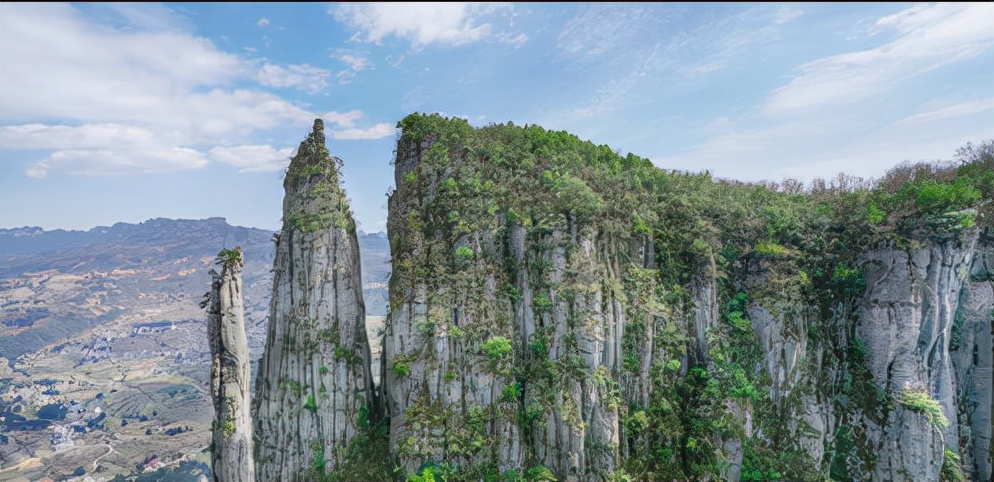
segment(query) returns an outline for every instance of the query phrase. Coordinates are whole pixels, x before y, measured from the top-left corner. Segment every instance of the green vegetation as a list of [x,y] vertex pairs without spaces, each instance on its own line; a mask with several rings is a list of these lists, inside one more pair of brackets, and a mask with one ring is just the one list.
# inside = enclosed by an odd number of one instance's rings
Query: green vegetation
[[481,345],[481,349],[485,352],[491,361],[499,361],[507,359],[513,352],[513,349],[509,340],[504,337],[496,336],[490,338]]
[[395,362],[392,369],[394,374],[399,378],[405,377],[410,375],[410,368],[408,364],[403,362]]
[[787,250],[782,246],[776,243],[764,241],[757,244],[754,250],[759,254],[774,257],[786,256]]
[[221,428],[224,434],[230,436],[235,432],[236,428],[233,419],[225,419],[222,423]]
[[335,455],[337,462],[330,472],[325,473],[327,463],[323,459],[323,446],[320,466],[317,449],[315,452],[315,463],[312,468],[303,478],[306,482],[344,482],[367,481],[388,481],[399,480],[395,471],[396,461],[389,451],[389,420],[385,419],[374,421],[370,420],[368,407],[361,407],[356,419],[358,432],[345,447],[339,449]]
[[944,447],[944,456],[943,463],[940,474],[940,482],[966,482],[967,478],[964,474],[960,465],[960,457],[958,453],[949,447]]
[[316,440],[311,443],[311,448],[313,452],[312,470],[318,474],[322,474],[325,472],[326,464],[324,453],[324,444],[322,440]]
[[[846,176],[816,181],[806,188],[798,182],[748,184],[665,170],[634,154],[623,155],[566,133],[508,123],[475,129],[463,120],[414,113],[402,120],[396,163],[402,180],[390,199],[390,233],[393,262],[391,309],[424,306],[412,319],[417,335],[392,364],[395,376],[408,376],[411,360],[424,361],[424,380],[472,380],[482,362],[503,387],[489,407],[450,406],[413,391],[398,455],[404,460],[439,461],[410,476],[433,480],[516,480],[529,472],[498,473],[495,448],[483,443],[501,423],[516,423],[526,453],[543,442],[549,416],[558,417],[571,435],[587,437],[584,409],[567,395],[578,387],[598,393],[599,410],[617,415],[622,427],[618,444],[594,449],[618,454],[622,464],[615,473],[583,474],[610,480],[719,480],[727,466],[726,441],[743,439],[743,480],[849,480],[872,469],[876,456],[863,427],[847,427],[825,460],[811,460],[801,446],[806,427],[794,425],[813,391],[826,396],[840,413],[864,413],[872,422],[885,423],[894,405],[870,373],[866,347],[857,334],[859,308],[871,269],[863,255],[871,246],[910,250],[932,243],[959,243],[992,224],[991,200],[994,195],[994,141],[961,151],[959,164],[900,165],[875,183]],[[588,367],[590,341],[596,334],[610,340],[608,320],[625,318],[616,367]],[[758,330],[776,325],[777,356],[793,357],[804,340],[803,358],[777,362],[792,369],[771,375]],[[441,363],[435,348],[445,332],[449,342],[480,354],[478,360]],[[523,312],[531,325],[527,337],[519,331]],[[753,438],[746,438],[745,415],[751,417]],[[701,313],[696,309],[711,302],[716,313]],[[562,467],[548,467],[549,473],[563,477]]]
[[283,229],[303,233],[313,233],[333,228],[354,230],[355,226],[349,203],[341,186],[342,181],[341,172],[343,162],[340,158],[331,156],[326,147],[323,131],[313,130],[300,145],[284,176],[284,186],[287,190],[292,187],[300,193],[304,202],[293,204],[283,218]]
[[490,482],[554,482],[558,481],[552,471],[543,465],[537,465],[529,468],[522,474],[514,470],[510,470],[499,475],[496,470],[484,474],[482,478],[474,478],[461,471],[459,467],[450,464],[442,463],[427,462],[421,466],[417,472],[406,477],[406,482],[453,482],[482,480]]
[[240,247],[237,247],[233,249],[223,249],[219,252],[214,261],[215,265],[221,266],[225,269],[230,269],[235,265],[243,262],[242,255],[242,251]]
[[458,258],[464,260],[470,260],[473,258],[474,254],[473,250],[466,246],[461,246],[457,248],[455,253]]
[[908,409],[914,411],[924,414],[932,425],[940,429],[949,425],[949,421],[945,415],[939,402],[934,399],[923,389],[906,388],[899,392],[896,399],[899,404]]

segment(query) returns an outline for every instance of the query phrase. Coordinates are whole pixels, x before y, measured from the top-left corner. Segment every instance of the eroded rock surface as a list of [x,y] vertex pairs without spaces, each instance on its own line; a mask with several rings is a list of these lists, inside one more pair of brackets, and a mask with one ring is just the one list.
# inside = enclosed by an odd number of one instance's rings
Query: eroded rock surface
[[[990,228],[973,225],[974,211],[940,211],[925,219],[890,220],[888,235],[876,218],[868,224],[864,206],[845,206],[830,217],[825,204],[812,206],[806,226],[763,201],[748,205],[763,190],[754,188],[726,211],[713,199],[696,208],[692,188],[667,198],[668,183],[684,182],[679,176],[657,181],[659,209],[607,200],[650,184],[654,174],[638,170],[638,159],[602,161],[610,156],[587,146],[555,158],[569,141],[563,134],[501,126],[477,130],[428,116],[409,117],[398,145],[388,227],[394,265],[382,365],[385,413],[390,417],[390,448],[409,473],[437,462],[471,479],[492,474],[548,472],[565,481],[603,481],[619,475],[698,480],[938,480],[945,469],[984,481],[990,478],[992,315],[994,296]],[[601,169],[634,169],[637,181],[613,192],[586,162],[607,162]],[[727,197],[738,187],[716,186],[709,180],[686,181]],[[766,240],[784,226],[818,233],[787,232],[780,243]],[[752,215],[762,219],[750,228],[733,224]],[[680,236],[679,230],[693,230],[698,238]]]
[[256,476],[262,480],[297,480],[310,470],[320,473],[331,471],[343,455],[343,449],[357,432],[361,417],[376,417],[368,410],[373,407],[375,394],[370,369],[370,351],[366,333],[359,254],[355,223],[346,197],[339,184],[340,159],[331,156],[326,148],[323,121],[316,120],[312,131],[292,159],[284,180],[283,227],[277,238],[271,310],[264,355],[260,361],[255,395]]
[[245,328],[242,276],[243,259],[241,247],[231,250],[224,250],[218,258],[223,270],[219,274],[212,269],[212,284],[208,299],[208,331],[212,358],[211,381],[211,392],[215,415],[212,430],[212,448],[211,452],[213,481],[218,482],[253,482],[255,470],[252,451],[252,436],[250,380],[250,368],[251,364]]

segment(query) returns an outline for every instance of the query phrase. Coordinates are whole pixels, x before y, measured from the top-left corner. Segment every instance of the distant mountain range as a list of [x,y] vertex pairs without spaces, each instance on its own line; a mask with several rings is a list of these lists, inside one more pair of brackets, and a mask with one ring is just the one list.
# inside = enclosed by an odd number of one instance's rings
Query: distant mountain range
[[[198,304],[210,287],[210,273],[219,250],[241,246],[245,257],[243,280],[247,332],[253,359],[261,355],[269,309],[274,248],[273,231],[229,225],[224,218],[181,220],[158,218],[135,224],[119,223],[83,231],[44,230],[35,226],[0,230],[0,433],[11,434],[0,440],[0,482],[13,470],[18,473],[58,478],[73,470],[75,465],[39,455],[49,448],[92,463],[87,454],[106,443],[116,449],[99,463],[112,473],[127,473],[137,461],[157,453],[160,459],[181,461],[209,439],[206,435],[212,413],[206,393],[210,367],[204,313]],[[390,264],[389,244],[385,233],[359,233],[366,315],[385,315]],[[54,420],[35,418],[34,412],[45,407],[69,409],[70,418]],[[113,437],[132,437],[142,442],[130,453]],[[50,425],[67,436],[52,437]],[[113,423],[104,427],[102,420],[109,414]]]
[[[136,310],[189,308],[196,311],[198,298],[209,286],[208,272],[213,258],[222,248],[242,246],[247,260],[244,274],[249,323],[262,323],[268,311],[270,275],[274,252],[271,231],[229,225],[223,217],[198,220],[177,220],[157,218],[136,224],[122,223],[94,228],[87,231],[47,230],[36,227],[0,229],[0,356],[10,359],[33,351],[66,335],[124,314],[135,314]],[[389,276],[389,247],[385,233],[359,233],[365,301],[368,315],[384,315],[386,308],[386,282]]]
[[[157,218],[136,224],[122,223],[94,228],[87,231],[44,230],[35,226],[0,230],[0,357],[14,359],[84,329],[127,314],[129,318],[148,311],[185,312],[194,317],[201,316],[197,304],[200,296],[208,289],[213,257],[223,248],[242,246],[246,259],[244,277],[248,323],[258,326],[266,320],[270,293],[270,273],[274,255],[273,232],[261,229],[230,226],[223,217],[200,220],[177,220]],[[386,282],[389,276],[389,246],[385,233],[359,233],[365,300],[368,315],[384,315],[387,301]]]

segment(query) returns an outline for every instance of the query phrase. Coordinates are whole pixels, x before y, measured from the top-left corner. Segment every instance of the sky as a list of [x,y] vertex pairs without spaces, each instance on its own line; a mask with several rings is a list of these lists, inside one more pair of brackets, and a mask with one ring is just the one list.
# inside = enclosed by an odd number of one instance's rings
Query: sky
[[0,227],[38,226],[48,229],[84,229],[159,217],[193,219],[224,216],[231,224],[277,230],[280,225],[283,171],[316,117],[324,118],[330,153],[344,159],[344,185],[361,231],[384,231],[398,121],[413,111],[463,117],[476,126],[512,122],[568,131],[585,140],[651,159],[659,167],[746,181],[830,178],[841,172],[874,179],[901,162],[952,159],[958,147],[994,138],[994,3],[708,3],[342,4],[232,3],[104,4],[2,3],[0,7]]

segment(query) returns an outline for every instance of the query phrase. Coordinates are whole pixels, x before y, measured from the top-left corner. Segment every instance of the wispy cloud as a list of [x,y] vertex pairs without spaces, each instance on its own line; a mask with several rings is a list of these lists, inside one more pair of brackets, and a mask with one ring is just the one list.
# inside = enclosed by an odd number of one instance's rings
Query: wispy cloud
[[289,147],[281,149],[276,149],[268,145],[243,145],[232,147],[224,147],[220,146],[212,148],[209,152],[210,158],[237,167],[240,172],[271,171],[278,171],[287,165],[293,153],[293,148]]
[[780,25],[791,21],[802,16],[804,12],[799,9],[789,6],[782,6],[778,11],[774,20],[774,23]]
[[341,49],[331,54],[331,58],[338,60],[346,64],[350,68],[337,72],[336,77],[341,84],[347,84],[360,72],[371,68],[372,64],[367,57],[357,52],[342,50]]
[[361,71],[367,69],[371,65],[368,59],[362,56],[350,54],[340,54],[333,57],[347,64],[353,71]]
[[[353,39],[380,44],[386,37],[393,36],[411,41],[412,47],[417,49],[434,44],[451,47],[487,39],[504,32],[497,32],[491,23],[484,21],[485,17],[501,10],[513,10],[513,6],[505,4],[442,3],[413,3],[409,4],[342,4],[333,12],[335,19],[360,30]],[[519,40],[520,34],[509,38]]]
[[887,89],[904,80],[953,62],[970,58],[990,50],[994,37],[994,29],[989,28],[994,20],[994,3],[941,3],[933,5],[920,5],[879,20],[870,31],[871,35],[890,30],[896,31],[898,38],[875,48],[826,57],[804,64],[797,68],[800,73],[786,85],[776,90],[765,108],[765,112],[773,114],[792,112],[801,109],[856,102]]
[[51,170],[62,170],[75,174],[105,174],[169,172],[201,168],[208,163],[206,159],[198,150],[185,147],[168,145],[161,142],[151,131],[141,128],[116,124],[90,124],[78,126],[33,124],[0,127],[0,145],[10,149],[56,150],[26,170],[28,176],[40,179],[46,177]]
[[908,124],[927,123],[932,122],[970,115],[990,110],[994,110],[994,98],[989,99],[979,99],[960,103],[953,105],[909,116],[898,121],[897,124]]
[[263,85],[282,88],[296,88],[311,94],[315,94],[326,89],[328,85],[328,79],[331,75],[330,71],[305,64],[297,64],[284,67],[267,63],[259,71],[257,79]]
[[53,169],[64,170],[71,174],[84,174],[99,175],[137,173],[161,173],[200,168],[208,163],[203,154],[193,149],[175,146],[158,149],[153,146],[143,146],[139,149],[103,149],[81,150],[73,149],[57,151],[26,170],[26,174],[30,177],[41,179],[47,176],[49,171]]
[[397,130],[395,126],[387,123],[379,123],[369,127],[363,128],[355,126],[356,122],[365,116],[361,111],[352,110],[344,113],[336,112],[328,112],[321,117],[326,121],[326,130],[328,123],[333,124],[337,127],[333,129],[328,129],[332,138],[342,140],[370,140],[379,139],[395,135]]
[[[584,8],[563,27],[558,37],[558,47],[569,54],[580,55],[587,57],[597,57],[616,48],[616,46],[627,44],[632,45],[631,40],[645,22],[653,17],[652,7],[647,5],[628,10],[619,10],[605,4],[594,4]],[[657,17],[661,24],[668,23],[666,19]]]
[[557,39],[558,53],[561,61],[566,62],[584,84],[593,86],[586,94],[574,108],[561,113],[561,119],[574,120],[628,108],[658,99],[662,84],[672,87],[700,84],[709,76],[725,69],[729,63],[739,62],[751,48],[776,40],[778,33],[777,19],[789,15],[766,6],[757,6],[744,9],[734,5],[722,7],[726,14],[702,17],[691,7],[673,4],[638,4],[628,9],[618,9],[611,5],[593,4],[582,8],[561,30]]
[[524,33],[513,33],[501,32],[497,34],[497,38],[500,43],[513,45],[517,46],[521,45],[525,43],[529,40],[529,36]]
[[169,31],[190,32],[194,30],[192,24],[187,18],[168,7],[162,4],[139,2],[117,2],[113,3],[95,3],[89,5],[97,15],[116,28],[133,31]]
[[379,139],[392,136],[396,134],[396,129],[392,124],[386,123],[380,123],[371,127],[363,129],[357,128],[349,128],[340,130],[336,130],[331,132],[333,138],[341,140],[370,140]]
[[[974,79],[954,91],[942,87],[953,81],[951,63],[969,58],[979,62],[980,55],[991,52],[994,31],[988,27],[994,19],[994,4],[941,4],[916,6],[863,25],[863,45],[878,35],[877,47],[834,55],[801,64],[798,75],[780,87],[774,87],[760,103],[735,115],[719,112],[709,124],[701,119],[700,142],[653,160],[661,167],[693,171],[707,167],[717,176],[753,181],[794,177],[806,180],[842,172],[866,178],[877,177],[901,161],[948,159],[966,142],[989,138],[994,128],[989,114],[994,108],[989,88],[977,92]],[[991,65],[989,57],[977,65]]]
[[9,149],[91,149],[101,147],[113,141],[138,144],[151,142],[154,138],[154,134],[146,129],[118,124],[90,124],[79,126],[55,125],[48,125],[36,123],[22,125],[4,126],[0,127],[0,145]]

